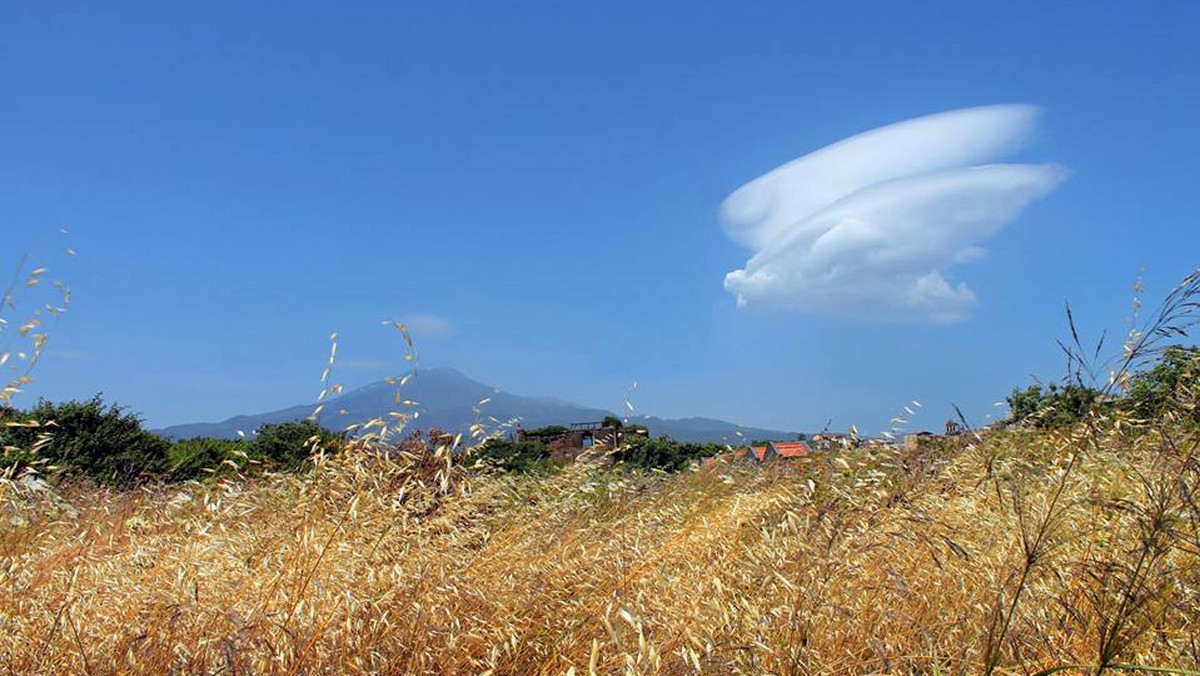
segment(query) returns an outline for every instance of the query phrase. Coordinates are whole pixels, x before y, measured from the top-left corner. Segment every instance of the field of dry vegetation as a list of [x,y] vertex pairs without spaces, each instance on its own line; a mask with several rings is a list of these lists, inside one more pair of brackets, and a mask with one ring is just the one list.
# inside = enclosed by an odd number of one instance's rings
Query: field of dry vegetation
[[542,478],[496,474],[449,462],[443,451],[384,456],[363,448],[319,460],[312,474],[282,474],[124,491],[7,481],[0,535],[0,672],[8,674],[709,674],[1031,673],[1068,664],[1093,673],[1137,666],[1200,668],[1200,513],[1194,492],[1200,479],[1195,428],[1170,416],[1151,422],[1104,414],[1063,430],[1018,429],[908,451],[854,449],[760,467],[732,460],[673,475],[616,473],[595,458]]
[[[985,435],[974,433],[909,449],[881,446],[848,447],[761,465],[729,458],[674,474],[614,470],[604,457],[586,457],[554,475],[501,473],[429,445],[355,442],[335,454],[314,456],[312,469],[119,489],[72,482],[48,483],[16,465],[0,476],[0,674],[514,674],[1033,674],[1133,671],[1200,674],[1200,416],[1195,364],[1183,371],[1160,414],[1139,417],[1109,398],[1165,341],[1184,334],[1200,312],[1199,271],[1185,279],[1145,330],[1133,332],[1108,384],[1071,425],[1031,420]],[[0,391],[5,400],[24,385],[45,341],[37,312],[20,330],[32,342],[17,378]],[[1082,350],[1072,323],[1073,344],[1065,346],[1076,382],[1097,369]]]

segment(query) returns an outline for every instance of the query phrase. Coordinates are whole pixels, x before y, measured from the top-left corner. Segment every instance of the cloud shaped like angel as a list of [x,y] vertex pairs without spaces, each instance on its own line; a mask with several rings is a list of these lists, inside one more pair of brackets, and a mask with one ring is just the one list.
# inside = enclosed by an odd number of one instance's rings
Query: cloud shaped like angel
[[721,205],[720,216],[727,233],[735,241],[755,251],[744,268],[727,274],[724,287],[737,297],[738,304],[784,307],[809,313],[952,322],[966,319],[978,299],[964,281],[954,286],[942,275],[949,267],[979,259],[985,252],[979,245],[1020,214],[1032,202],[1054,190],[1067,176],[1061,165],[983,164],[1018,150],[1036,126],[1038,108],[1027,105],[998,105],[951,111],[905,121],[859,134],[797,159],[755,179],[733,192]]

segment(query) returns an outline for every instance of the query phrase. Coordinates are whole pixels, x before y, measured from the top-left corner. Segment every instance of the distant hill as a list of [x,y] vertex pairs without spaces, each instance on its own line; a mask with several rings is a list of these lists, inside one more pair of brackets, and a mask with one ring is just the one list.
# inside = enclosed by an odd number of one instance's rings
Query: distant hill
[[[420,429],[438,428],[466,435],[469,427],[477,419],[473,409],[483,398],[491,398],[483,408],[485,424],[492,425],[487,416],[503,421],[519,418],[524,428],[600,420],[607,415],[617,415],[611,411],[586,407],[551,397],[525,397],[505,392],[474,380],[451,368],[422,369],[403,387],[403,398],[418,402],[419,419],[413,424]],[[708,418],[663,419],[651,416],[638,416],[635,422],[646,426],[653,436],[667,434],[678,440],[735,444],[756,439],[793,439],[797,434],[793,432],[739,426],[730,422]],[[345,393],[327,402],[321,418],[321,423],[335,431],[353,423],[361,423],[402,408],[394,404],[395,387],[381,381]],[[206,422],[177,425],[158,430],[160,434],[173,438],[210,437],[236,437],[239,430],[248,434],[262,425],[302,419],[313,413],[314,404],[307,404],[259,414],[236,416],[220,422]]]

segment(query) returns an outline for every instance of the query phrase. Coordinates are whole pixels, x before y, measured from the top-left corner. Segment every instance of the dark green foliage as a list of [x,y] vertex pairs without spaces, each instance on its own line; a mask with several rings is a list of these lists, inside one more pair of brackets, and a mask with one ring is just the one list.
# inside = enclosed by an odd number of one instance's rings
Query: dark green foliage
[[634,438],[631,442],[614,453],[614,459],[628,467],[634,467],[644,469],[658,469],[666,471],[677,471],[685,468],[692,462],[704,457],[714,456],[728,449],[723,446],[711,443],[679,442],[665,435],[654,438]]
[[1044,389],[1041,385],[1032,385],[1024,390],[1016,388],[1006,399],[1010,412],[1010,422],[1028,422],[1038,427],[1058,427],[1076,423],[1090,410],[1100,403],[1100,392],[1095,389],[1071,383],[1062,386],[1052,383]]
[[603,418],[602,425],[604,427],[609,428],[622,429],[624,425],[621,419],[614,415],[608,415]]
[[277,466],[282,469],[296,469],[305,464],[315,449],[320,448],[329,451],[336,449],[340,437],[310,420],[272,424],[266,424],[259,428],[257,435],[252,444],[253,455],[269,465]]
[[1033,385],[1023,389],[1016,389],[1006,398],[1010,411],[1009,422],[1027,422],[1039,427],[1057,427],[1076,423],[1089,411],[1095,409],[1124,410],[1144,419],[1153,419],[1170,410],[1182,411],[1187,418],[1200,422],[1200,391],[1197,387],[1197,378],[1200,374],[1200,348],[1177,346],[1167,347],[1151,368],[1135,374],[1129,379],[1124,396],[1102,395],[1100,390],[1072,383],[1064,385],[1051,384],[1044,388],[1040,385]]
[[[143,429],[137,416],[114,404],[106,406],[98,395],[87,401],[72,401],[58,404],[42,401],[29,412],[6,411],[5,416],[21,421],[36,421],[38,426],[5,427],[1,432],[3,445],[22,449],[6,456],[5,464],[38,462],[68,475],[84,475],[103,483],[128,484],[162,472],[167,467],[168,441]],[[31,452],[43,432],[50,435],[49,442],[39,445],[35,454]]]
[[544,443],[548,443],[568,433],[568,428],[560,425],[553,425],[544,427],[521,431],[519,436],[523,439],[540,441]]
[[35,465],[65,476],[86,476],[103,483],[127,485],[150,479],[180,481],[232,474],[252,463],[266,468],[287,470],[300,468],[306,463],[315,446],[329,452],[337,449],[340,437],[308,420],[263,426],[254,441],[205,438],[183,440],[173,443],[142,429],[140,419],[117,405],[107,405],[97,396],[87,401],[56,404],[42,401],[32,410],[23,412],[10,408],[0,409],[0,423],[20,423],[0,427],[0,468]]
[[1017,422],[1031,419],[1042,409],[1045,398],[1045,393],[1040,385],[1030,385],[1026,389],[1014,388],[1011,394],[1005,399],[1009,410],[1009,422]]
[[1161,358],[1150,370],[1134,375],[1130,380],[1125,401],[1130,411],[1141,418],[1152,419],[1170,409],[1183,410],[1192,420],[1200,420],[1200,393],[1196,386],[1197,376],[1200,372],[1200,349],[1194,347],[1172,346],[1164,351]]
[[210,438],[195,438],[176,442],[171,448],[168,479],[173,480],[201,479],[232,474],[243,470],[252,465],[263,469],[276,470],[296,470],[305,466],[314,450],[321,449],[327,453],[336,451],[341,441],[341,437],[311,421],[295,421],[283,423],[262,425],[253,441]]
[[241,470],[251,459],[254,448],[254,443],[241,440],[206,438],[196,438],[179,441],[173,444],[168,454],[168,480],[181,481],[228,475]]
[[530,473],[549,471],[558,467],[559,463],[552,459],[549,449],[545,443],[539,439],[526,438],[516,442],[497,438],[493,438],[487,441],[473,452],[476,459],[488,465],[507,471]]
[[[0,408],[0,472],[13,468],[22,468],[37,461],[33,447],[38,435],[41,431],[40,426],[31,428],[17,427],[30,421],[29,415],[11,407],[4,406]],[[36,421],[32,423],[37,426]]]

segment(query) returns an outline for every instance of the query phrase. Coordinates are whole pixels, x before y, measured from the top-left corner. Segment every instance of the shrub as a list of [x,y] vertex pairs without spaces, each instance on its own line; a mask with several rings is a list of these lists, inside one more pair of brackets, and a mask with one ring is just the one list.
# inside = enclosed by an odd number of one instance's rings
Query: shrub
[[1096,389],[1071,383],[1060,386],[1052,382],[1045,389],[1040,385],[1032,385],[1023,390],[1016,388],[1006,399],[1010,412],[1009,422],[1029,422],[1038,427],[1047,428],[1061,427],[1076,423],[1099,402],[1100,392]]
[[1173,346],[1166,349],[1156,364],[1148,370],[1131,377],[1127,389],[1126,406],[1135,415],[1144,419],[1152,419],[1169,410],[1183,411],[1193,420],[1200,418],[1200,397],[1195,386],[1197,376],[1200,372],[1200,349],[1193,347]]
[[[63,474],[84,475],[104,483],[128,484],[161,473],[167,466],[168,441],[143,429],[140,418],[115,404],[105,406],[100,395],[84,402],[72,401],[56,404],[44,400],[31,410],[22,414],[9,409],[5,415],[16,420],[37,422],[37,426],[6,426],[2,432],[4,446],[22,449],[8,457],[6,464],[28,464],[34,460],[56,468]],[[37,443],[41,434],[49,434],[47,443]],[[30,452],[37,444],[36,453]]]
[[635,437],[632,442],[616,451],[613,456],[616,461],[630,467],[645,469],[658,469],[668,471],[677,471],[685,468],[692,462],[701,458],[716,455],[726,450],[723,446],[711,443],[678,442],[665,434],[656,438]]
[[257,436],[252,443],[252,455],[271,465],[286,469],[297,469],[306,463],[315,449],[322,448],[327,451],[336,449],[341,437],[311,421],[306,420],[264,425],[258,429]]
[[1200,371],[1200,348],[1176,345],[1166,348],[1149,369],[1133,374],[1126,385],[1124,397],[1103,397],[1100,390],[1072,383],[1061,386],[1053,383],[1044,388],[1040,385],[1032,385],[1023,390],[1017,388],[1006,398],[1010,411],[1009,422],[1030,422],[1038,427],[1049,428],[1065,426],[1077,422],[1092,409],[1098,407],[1107,410],[1124,410],[1142,419],[1154,419],[1169,411],[1181,412],[1194,421],[1200,421],[1200,393],[1195,384]]
[[175,481],[183,481],[230,474],[243,468],[249,460],[253,447],[253,443],[240,440],[206,438],[202,437],[178,441],[172,445],[168,453],[168,479]]
[[553,470],[561,464],[552,459],[548,446],[539,439],[523,439],[516,442],[493,437],[474,451],[474,456],[485,464],[510,472],[539,473]]
[[520,436],[524,439],[532,439],[547,443],[570,432],[567,427],[559,425],[551,425],[549,426],[520,431]]

